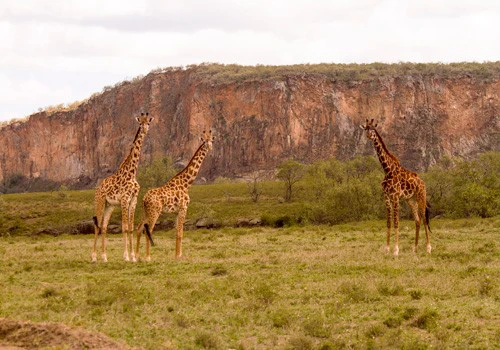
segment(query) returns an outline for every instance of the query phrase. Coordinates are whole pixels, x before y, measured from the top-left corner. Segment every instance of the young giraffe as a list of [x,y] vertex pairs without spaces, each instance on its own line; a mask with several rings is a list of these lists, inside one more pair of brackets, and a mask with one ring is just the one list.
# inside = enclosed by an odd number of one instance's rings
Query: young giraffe
[[106,249],[106,240],[107,226],[113,210],[115,206],[120,205],[122,213],[122,230],[124,242],[124,259],[129,262],[128,243],[130,239],[131,260],[135,260],[132,241],[135,208],[140,187],[136,179],[139,158],[144,138],[149,129],[149,126],[153,119],[148,113],[141,113],[141,117],[136,118],[140,125],[135,137],[132,148],[128,155],[114,174],[104,179],[97,188],[95,194],[95,206],[96,214],[93,218],[95,229],[95,233],[92,257],[93,262],[97,262],[97,255],[96,251],[98,235],[102,233],[102,261],[107,262]]
[[163,186],[158,188],[154,188],[147,191],[143,199],[143,218],[142,223],[138,226],[136,252],[137,259],[139,255],[140,240],[142,231],[145,230],[149,238],[146,242],[146,255],[145,260],[150,262],[150,240],[152,244],[152,234],[155,225],[162,211],[172,213],[177,211],[176,230],[176,258],[182,257],[182,244],[183,228],[190,199],[188,192],[198,173],[202,163],[207,154],[212,148],[212,143],[214,139],[211,129],[208,132],[204,131],[201,140],[201,144],[186,167]]
[[418,244],[420,224],[423,219],[426,236],[427,246],[427,252],[431,254],[429,218],[429,206],[426,200],[426,190],[424,182],[417,174],[406,169],[399,164],[399,160],[392,154],[388,150],[385,144],[376,129],[378,124],[373,125],[373,118],[369,122],[367,118],[365,125],[359,125],[366,133],[367,137],[372,140],[380,162],[386,175],[382,183],[387,211],[387,239],[386,252],[390,252],[391,220],[391,215],[394,223],[395,237],[395,245],[393,254],[397,256],[399,252],[399,199],[404,197],[411,209],[415,220],[416,228],[416,233],[414,250],[416,253]]

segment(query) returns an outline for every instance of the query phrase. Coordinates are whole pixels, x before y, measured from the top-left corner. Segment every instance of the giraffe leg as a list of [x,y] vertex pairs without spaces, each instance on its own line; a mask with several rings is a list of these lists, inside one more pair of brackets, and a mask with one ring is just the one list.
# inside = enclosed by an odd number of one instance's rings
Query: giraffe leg
[[419,237],[419,233],[421,220],[421,216],[419,214],[419,207],[415,197],[413,197],[409,199],[408,198],[407,202],[411,209],[414,217],[416,230],[415,233],[415,242],[414,249],[413,249],[415,253],[417,252]]
[[424,195],[422,199],[421,197],[418,202],[419,208],[420,211],[423,219],[425,232],[426,234],[426,247],[427,253],[431,253],[432,248],[430,242],[430,238],[429,217],[429,207],[428,209],[427,204],[425,196]]
[[129,198],[123,198],[121,202],[122,220],[122,231],[124,246],[124,250],[123,257],[125,261],[129,261],[128,242],[129,220],[129,214],[131,199]]
[[105,209],[104,211],[103,218],[101,226],[102,244],[102,254],[101,254],[103,262],[107,262],[106,247],[106,243],[107,227],[114,207],[108,204]]
[[[128,230],[129,239],[128,239],[130,246],[130,255],[132,262],[136,262],[136,259],[133,247],[133,231],[136,205],[137,203],[137,196],[133,196],[131,200],[128,212],[128,226],[129,232]],[[127,251],[128,253],[128,248]]]
[[393,217],[395,236],[395,243],[393,255],[398,257],[399,251],[399,199],[395,199],[392,204],[393,210]]
[[386,246],[385,250],[387,254],[390,252],[390,242],[391,232],[392,212],[392,205],[389,197],[386,194],[385,199],[385,203],[387,211],[387,231]]
[[[159,216],[160,216],[161,212],[156,212],[152,213],[148,221],[148,225],[147,229],[149,230],[149,234],[152,235],[155,225]],[[146,239],[146,252],[145,261],[149,262],[150,260],[151,262],[150,251],[150,241],[147,236]]]
[[101,233],[103,214],[104,216],[104,210],[106,202],[105,203],[105,198],[96,198],[96,215],[94,218],[94,225],[95,233],[93,246],[92,257],[92,262],[97,262],[97,242],[99,233]]
[[135,257],[138,262],[140,255],[139,248],[140,250],[140,241],[142,233],[142,232],[144,229],[144,223],[145,223],[144,219],[143,219],[137,228],[136,241]]
[[176,258],[181,258],[182,256],[182,243],[183,231],[183,227],[185,220],[187,211],[187,207],[184,207],[179,210],[177,217],[176,228]]

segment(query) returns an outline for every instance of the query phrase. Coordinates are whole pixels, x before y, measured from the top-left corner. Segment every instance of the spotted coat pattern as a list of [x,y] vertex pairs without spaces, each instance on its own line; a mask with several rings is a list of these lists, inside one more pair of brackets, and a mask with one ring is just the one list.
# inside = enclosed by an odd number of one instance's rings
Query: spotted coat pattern
[[[182,257],[182,243],[183,229],[188,206],[190,202],[189,189],[197,176],[203,161],[208,153],[212,148],[212,143],[214,139],[211,130],[203,133],[202,143],[199,147],[186,167],[163,186],[158,188],[154,188],[147,191],[143,199],[143,219],[138,227],[136,251],[136,257],[139,257],[140,239],[142,233],[146,228],[151,236],[158,219],[162,212],[173,213],[177,213],[176,226],[176,258]],[[150,262],[150,241],[146,239],[146,253],[145,260]]]
[[420,225],[423,220],[426,236],[426,244],[427,252],[431,253],[429,220],[428,213],[428,205],[426,199],[426,190],[424,182],[417,174],[404,168],[400,164],[398,159],[392,154],[388,150],[380,135],[377,131],[372,119],[371,121],[366,120],[366,124],[359,126],[365,131],[368,138],[372,140],[379,160],[385,173],[385,176],[382,184],[387,212],[387,234],[386,251],[390,252],[391,223],[393,223],[395,234],[395,240],[394,255],[398,256],[399,250],[399,202],[402,197],[407,202],[411,209],[414,217],[416,227],[416,231],[414,251],[416,252],[418,244]]
[[137,202],[137,198],[140,188],[136,178],[141,149],[145,136],[149,130],[149,126],[153,118],[147,113],[141,113],[141,117],[137,118],[139,125],[131,150],[116,172],[110,176],[104,179],[96,189],[95,196],[95,209],[96,215],[94,218],[95,234],[92,255],[92,261],[97,262],[97,245],[98,235],[101,234],[102,238],[102,260],[107,262],[106,247],[106,239],[107,227],[113,210],[115,206],[120,206],[122,214],[122,230],[124,242],[124,260],[129,261],[129,245],[132,260],[135,261],[135,255],[132,246],[132,242],[134,215]]

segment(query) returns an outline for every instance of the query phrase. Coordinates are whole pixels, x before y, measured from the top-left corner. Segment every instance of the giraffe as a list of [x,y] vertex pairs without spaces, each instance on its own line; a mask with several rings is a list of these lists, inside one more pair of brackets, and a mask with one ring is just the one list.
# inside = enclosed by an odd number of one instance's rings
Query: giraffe
[[198,173],[202,163],[207,154],[212,148],[213,137],[211,129],[208,132],[204,131],[201,140],[201,144],[188,164],[185,168],[167,182],[164,186],[148,190],[143,199],[143,217],[142,222],[138,225],[136,252],[136,257],[139,257],[140,240],[142,231],[145,230],[149,240],[146,240],[146,255],[145,260],[150,261],[150,240],[153,245],[152,234],[155,225],[162,211],[173,213],[177,212],[176,229],[176,258],[182,258],[182,246],[183,228],[190,199],[188,192]]
[[426,236],[426,243],[427,253],[431,254],[429,216],[429,210],[430,206],[426,200],[426,190],[424,182],[417,174],[406,169],[400,165],[399,161],[387,148],[376,128],[378,124],[373,124],[374,120],[369,121],[366,118],[366,124],[359,126],[366,131],[367,138],[372,140],[379,160],[383,168],[385,175],[382,185],[384,194],[385,203],[387,210],[387,235],[386,252],[390,253],[391,220],[393,221],[395,234],[394,256],[399,255],[399,202],[401,198],[405,199],[410,207],[415,220],[416,230],[414,252],[416,252],[418,244],[420,226],[423,219]]
[[124,252],[123,256],[126,261],[129,261],[129,239],[132,260],[135,260],[132,242],[133,229],[135,208],[140,187],[136,179],[138,164],[142,145],[144,138],[148,131],[153,118],[147,113],[141,113],[141,116],[136,118],[139,123],[139,128],[136,134],[131,150],[116,172],[102,181],[100,185],[96,188],[95,197],[95,206],[96,216],[93,217],[95,233],[92,255],[92,262],[97,262],[97,243],[98,235],[102,233],[102,261],[107,262],[106,247],[106,238],[107,228],[114,206],[121,205],[122,219],[122,229],[124,244]]

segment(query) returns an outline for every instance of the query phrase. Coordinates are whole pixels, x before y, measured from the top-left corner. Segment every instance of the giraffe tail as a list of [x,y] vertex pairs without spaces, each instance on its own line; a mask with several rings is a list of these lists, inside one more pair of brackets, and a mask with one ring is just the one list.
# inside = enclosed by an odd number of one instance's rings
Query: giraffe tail
[[95,227],[97,230],[98,234],[102,233],[101,232],[101,229],[98,224],[98,220],[96,216],[93,217],[93,222]]
[[430,233],[432,233],[431,229],[430,228],[430,210],[431,206],[429,202],[427,201],[426,200],[425,217],[425,224],[426,224],[428,228]]
[[155,245],[153,240],[151,234],[149,227],[150,226],[146,223],[145,222],[144,227],[146,232],[146,236],[147,235],[149,240],[150,240],[152,246],[154,246]]

